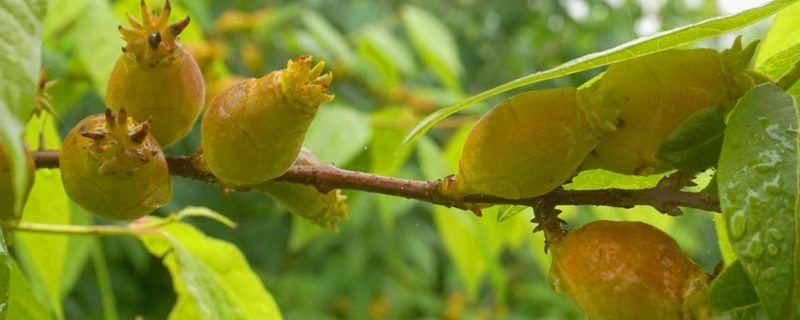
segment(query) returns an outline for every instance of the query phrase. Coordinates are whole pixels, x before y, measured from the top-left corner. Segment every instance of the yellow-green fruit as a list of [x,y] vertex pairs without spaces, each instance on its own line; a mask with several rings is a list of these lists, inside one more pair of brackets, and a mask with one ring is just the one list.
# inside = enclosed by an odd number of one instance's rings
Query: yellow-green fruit
[[[311,186],[293,183],[274,181],[269,181],[252,187],[258,191],[267,194],[283,206],[290,213],[299,215],[324,228],[338,230],[337,221],[348,219],[346,197],[337,189],[324,193]],[[302,149],[294,165],[299,166],[308,166],[321,165],[320,160],[307,149]]]
[[557,89],[529,91],[510,98],[497,105],[481,118],[468,134],[459,163],[458,175],[444,180],[442,192],[452,194],[487,194],[512,199],[534,197],[548,192],[565,182],[575,173],[584,157],[596,146],[615,114],[606,115],[584,108],[576,97],[576,88],[569,87]]
[[123,49],[123,53],[117,60],[107,85],[106,98],[107,105],[117,112],[124,107],[136,121],[143,121],[152,116],[153,121],[151,131],[162,147],[170,146],[188,134],[191,130],[203,106],[205,97],[205,86],[201,71],[189,52],[178,41],[178,36],[189,23],[189,18],[167,26],[170,9],[169,0],[160,16],[156,16],[154,12],[148,12],[142,0],[142,22],[137,21],[128,15],[132,28],[118,27],[127,44]]
[[105,115],[96,115],[85,118],[71,130],[65,139],[59,158],[63,184],[67,193],[72,200],[87,210],[101,217],[114,220],[129,220],[141,217],[164,205],[170,200],[172,191],[168,167],[161,148],[155,138],[149,132],[150,120],[138,124],[126,115],[125,109],[121,109],[118,117],[108,108]]
[[624,174],[650,175],[672,169],[656,157],[663,142],[684,121],[696,112],[707,107],[715,106],[727,113],[735,103],[755,82],[745,70],[755,50],[756,42],[743,49],[738,39],[736,45],[722,53],[710,49],[670,50],[618,63],[611,66],[600,79],[584,90],[594,92],[586,102],[593,107],[599,104],[622,104],[622,112],[619,117],[618,130],[605,136],[600,144],[585,160],[582,169],[604,169]]
[[312,68],[312,59],[308,56],[303,56],[293,61],[289,61],[285,69],[272,72],[261,78],[245,80],[220,93],[207,108],[201,127],[201,137],[205,160],[211,172],[220,179],[229,182],[249,184],[261,183],[279,176],[285,172],[297,158],[307,130],[315,115],[320,104],[332,100],[333,96],[325,93],[332,78],[330,73],[320,76],[325,62],[321,62]]
[[[13,226],[17,225],[21,218],[22,211],[15,211],[15,201],[12,177],[11,166],[8,160],[8,156],[5,150],[4,144],[0,140],[0,227]],[[26,145],[25,149],[26,157],[26,167],[28,175],[28,183],[24,189],[23,202],[27,198],[33,185],[35,177],[35,168],[31,152]]]
[[555,291],[564,293],[589,320],[669,320],[710,319],[711,313],[708,304],[708,285],[711,278],[701,268],[690,260],[671,237],[653,226],[639,222],[595,221],[551,241],[550,246],[553,256],[549,279]]

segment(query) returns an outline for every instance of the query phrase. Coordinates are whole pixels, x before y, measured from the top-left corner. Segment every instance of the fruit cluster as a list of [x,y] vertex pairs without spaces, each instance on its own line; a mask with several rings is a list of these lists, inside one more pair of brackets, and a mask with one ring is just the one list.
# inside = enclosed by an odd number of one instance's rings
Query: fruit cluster
[[[185,137],[193,128],[205,104],[206,91],[202,72],[191,54],[179,41],[180,34],[190,23],[189,17],[169,25],[171,6],[168,0],[160,14],[149,10],[142,0],[140,21],[129,15],[130,28],[121,26],[117,29],[127,43],[113,68],[107,87],[105,112],[85,118],[72,129],[65,139],[59,158],[63,184],[68,195],[76,203],[98,216],[113,220],[133,220],[148,214],[169,202],[172,194],[171,181],[167,162],[162,150]],[[311,154],[300,150],[305,134],[320,104],[334,99],[326,91],[332,79],[331,73],[323,74],[324,61],[313,66],[311,56],[302,56],[288,62],[287,68],[270,73],[260,79],[247,79],[220,92],[209,102],[201,127],[201,155],[204,162],[198,165],[219,178],[222,185],[235,185],[253,188],[273,196],[289,210],[326,227],[334,228],[339,218],[346,218],[345,198],[336,190],[324,195],[311,188],[295,188],[266,182],[281,175],[296,161],[298,165],[320,164]],[[0,192],[5,195],[0,199],[0,222],[4,227],[15,226],[21,218],[12,193],[9,163],[0,143]],[[32,184],[34,169],[32,159],[28,151],[30,180]],[[44,81],[40,86],[43,90],[50,84]]]
[[656,157],[661,145],[680,124],[694,113],[707,107],[715,106],[725,113],[758,81],[764,81],[747,67],[755,51],[757,42],[744,48],[738,38],[731,48],[722,52],[709,49],[669,50],[614,64],[604,74],[581,87],[531,91],[510,98],[495,106],[477,122],[467,137],[456,175],[445,178],[440,185],[441,191],[449,195],[487,194],[510,199],[530,198],[544,194],[565,183],[580,170],[603,169],[629,175],[646,175],[664,172],[672,169]]

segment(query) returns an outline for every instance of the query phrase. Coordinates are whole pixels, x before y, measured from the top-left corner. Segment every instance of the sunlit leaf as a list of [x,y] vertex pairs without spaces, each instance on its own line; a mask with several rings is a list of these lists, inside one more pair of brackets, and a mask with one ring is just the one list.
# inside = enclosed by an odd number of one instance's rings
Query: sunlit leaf
[[[266,291],[257,275],[253,272],[239,249],[227,242],[208,237],[190,225],[183,223],[175,223],[165,226],[163,235],[143,235],[141,238],[148,250],[154,255],[161,258],[171,275],[178,300],[170,315],[170,319],[281,319],[280,311],[271,295]],[[150,217],[145,223],[158,223],[160,218]]]
[[53,319],[48,310],[37,298],[33,293],[28,283],[17,264],[12,259],[10,265],[10,288],[11,294],[8,302],[7,319],[45,320]]
[[800,22],[797,18],[800,13],[800,4],[794,4],[786,8],[777,14],[771,25],[769,30],[764,37],[760,45],[760,47],[754,59],[754,65],[760,68],[765,62],[775,55],[800,43]]
[[[73,269],[83,264],[86,255],[77,254],[68,257],[70,242],[77,241],[74,246],[81,245],[80,239],[74,240],[69,236],[38,233],[15,233],[15,245],[21,263],[32,285],[43,290],[47,298],[47,303],[52,309],[57,318],[63,318],[62,301],[64,275],[65,269]],[[80,219],[86,221],[85,211],[71,211],[71,203],[62,184],[60,170],[56,169],[39,169],[36,173],[34,185],[23,212],[22,221],[55,224],[70,224]],[[44,121],[36,118],[32,119],[26,128],[26,141],[33,148],[39,148],[39,138],[40,132],[44,138],[45,149],[59,149],[61,145],[61,140],[56,128],[56,120],[49,116]],[[81,248],[74,247],[74,251]]]
[[765,74],[776,81],[793,67],[800,59],[800,44],[797,44],[775,54],[758,66],[756,70]]
[[800,286],[798,270],[800,263],[800,249],[797,245],[799,236],[800,210],[797,206],[798,198],[798,133],[798,112],[796,100],[772,84],[764,84],[754,88],[740,100],[730,115],[719,164],[718,183],[721,207],[725,216],[728,235],[738,259],[744,267],[770,319],[800,319],[800,311],[796,304],[800,299]]
[[406,136],[402,148],[406,148],[438,122],[447,117],[472,104],[509,90],[534,83],[598,67],[673,48],[716,36],[745,27],[768,17],[798,1],[796,0],[777,0],[763,6],[732,15],[712,18],[701,22],[658,33],[650,36],[636,39],[607,50],[588,55],[572,60],[554,68],[511,81],[468,98],[448,107],[437,110],[426,117],[415,126]]

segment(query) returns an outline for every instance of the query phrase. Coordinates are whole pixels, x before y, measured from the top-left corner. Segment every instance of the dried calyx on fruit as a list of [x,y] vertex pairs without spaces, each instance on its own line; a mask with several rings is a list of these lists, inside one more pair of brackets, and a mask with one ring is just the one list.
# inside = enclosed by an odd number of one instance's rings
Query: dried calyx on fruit
[[584,89],[595,93],[587,101],[589,106],[595,108],[609,103],[618,104],[622,101],[622,111],[617,124],[618,130],[605,136],[602,141],[581,166],[582,169],[604,169],[624,174],[648,175],[667,171],[672,169],[656,157],[663,142],[680,124],[697,111],[714,105],[727,113],[739,98],[758,82],[765,80],[747,68],[756,49],[757,41],[743,48],[741,38],[737,38],[733,46],[721,53],[711,49],[669,50],[613,64],[600,79]]
[[691,261],[670,236],[655,227],[639,222],[596,221],[553,239],[549,242],[553,257],[549,278],[551,286],[554,290],[565,294],[589,320],[636,320],[641,319],[664,320],[710,319],[711,315],[708,303],[708,288],[710,277],[702,268]]
[[[330,228],[338,231],[337,222],[348,218],[347,211],[346,196],[342,195],[339,189],[332,190],[326,193],[321,192],[312,186],[286,182],[274,181],[270,181],[253,186],[253,190],[267,194],[283,206],[290,213],[299,215],[324,228]],[[302,149],[295,162],[294,166],[310,166],[321,165],[320,160],[307,149]]]
[[172,189],[168,168],[161,148],[155,138],[149,134],[150,120],[138,124],[128,117],[124,108],[116,116],[111,109],[106,109],[106,113],[87,117],[72,129],[65,139],[60,156],[60,164],[65,190],[72,200],[89,211],[101,217],[114,220],[132,220],[146,215],[170,201]]
[[205,89],[202,74],[197,64],[190,54],[178,41],[178,36],[189,23],[189,18],[167,25],[171,7],[168,0],[160,16],[148,10],[143,0],[141,4],[142,19],[141,23],[128,14],[128,19],[132,27],[119,27],[120,32],[127,43],[116,63],[107,86],[106,102],[115,112],[124,107],[135,120],[142,121],[152,116],[153,120],[152,134],[164,148],[171,145],[188,134],[194,125],[204,103]]
[[[17,211],[17,207],[15,201],[15,193],[13,183],[12,170],[4,144],[0,140],[0,227],[6,228],[16,226],[19,222],[21,218],[22,210]],[[35,176],[35,168],[31,152],[27,146],[25,146],[26,161],[25,165],[28,176],[28,183],[24,189],[24,193],[22,198],[23,202],[27,199],[34,182]]]
[[247,184],[256,184],[281,176],[292,164],[298,155],[307,130],[315,115],[320,104],[332,100],[334,95],[325,94],[332,77],[331,73],[321,75],[324,67],[324,61],[312,67],[312,57],[302,56],[294,60],[290,60],[285,69],[272,72],[261,78],[246,80],[220,93],[210,104],[202,122],[201,137],[205,160],[211,172],[223,181]]
[[556,89],[529,91],[510,98],[495,106],[477,122],[467,137],[459,163],[458,174],[444,179],[440,186],[442,193],[455,195],[486,194],[512,199],[535,197],[546,193],[560,185],[574,175],[583,159],[599,142],[604,133],[614,129],[612,122],[617,114],[613,108],[590,110],[583,105],[574,87]]

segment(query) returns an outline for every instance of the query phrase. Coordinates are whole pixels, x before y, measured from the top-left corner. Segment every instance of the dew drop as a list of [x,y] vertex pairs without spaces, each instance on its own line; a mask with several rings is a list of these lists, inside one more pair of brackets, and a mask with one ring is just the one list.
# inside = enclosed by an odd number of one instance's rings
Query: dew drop
[[731,215],[729,220],[729,224],[730,234],[733,240],[737,240],[741,238],[744,234],[747,226],[747,221],[745,215],[743,211],[738,211]]
[[778,229],[774,228],[771,228],[767,230],[767,231],[772,238],[779,241],[783,239],[783,235]]
[[557,293],[563,293],[563,290],[560,284],[561,284],[560,280],[558,277],[551,274],[548,278],[550,286],[553,291]]
[[777,246],[771,243],[767,245],[767,249],[768,253],[772,256],[776,256],[778,254],[779,250]]
[[757,233],[749,243],[747,247],[744,251],[743,254],[748,257],[753,259],[758,258],[762,255],[763,251],[764,250],[760,239],[758,239],[758,235]]
[[776,271],[774,267],[769,267],[762,272],[761,275],[762,278],[768,280],[775,278],[776,274]]

